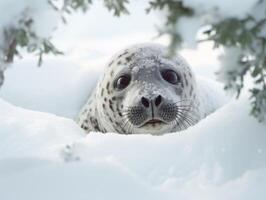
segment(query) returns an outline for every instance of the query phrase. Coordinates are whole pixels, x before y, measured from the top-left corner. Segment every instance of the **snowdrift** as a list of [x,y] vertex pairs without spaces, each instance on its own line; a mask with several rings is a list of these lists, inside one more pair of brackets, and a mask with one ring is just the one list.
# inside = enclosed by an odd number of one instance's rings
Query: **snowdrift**
[[266,173],[266,141],[265,126],[250,117],[248,113],[248,100],[243,96],[240,101],[233,100],[229,103],[196,125],[183,132],[170,134],[162,136],[136,135],[125,136],[113,133],[104,134],[98,133],[92,133],[85,136],[82,131],[72,120],[47,113],[23,109],[10,104],[1,99],[0,104],[0,189],[0,199],[8,200],[75,199],[79,200],[86,199],[202,199],[217,199],[248,200],[252,199],[261,200],[265,199]]

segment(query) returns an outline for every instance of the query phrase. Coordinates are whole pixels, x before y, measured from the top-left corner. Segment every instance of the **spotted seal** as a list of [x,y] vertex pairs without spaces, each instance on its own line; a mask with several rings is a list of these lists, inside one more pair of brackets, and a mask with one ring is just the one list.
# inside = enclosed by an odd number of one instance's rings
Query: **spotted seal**
[[179,54],[169,58],[167,48],[156,44],[141,44],[132,46],[123,50],[114,56],[108,64],[103,75],[96,88],[79,114],[78,123],[81,127],[88,132],[92,131],[109,132],[115,132],[123,134],[133,134],[146,133],[156,135],[184,130],[185,129],[195,124],[201,119],[213,111],[215,109],[204,109],[199,98],[196,81],[193,72],[185,60]]

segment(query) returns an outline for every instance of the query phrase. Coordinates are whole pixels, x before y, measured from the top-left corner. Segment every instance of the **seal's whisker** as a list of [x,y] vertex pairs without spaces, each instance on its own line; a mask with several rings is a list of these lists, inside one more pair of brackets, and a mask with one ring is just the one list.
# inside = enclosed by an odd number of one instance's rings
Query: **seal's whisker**
[[179,126],[177,127],[181,130],[186,129],[190,126],[195,124],[196,122],[197,124],[197,118],[193,116],[190,112],[184,113],[184,111],[182,112],[179,111],[176,116],[175,120],[176,124],[175,126]]
[[123,130],[126,132],[124,133],[129,133],[128,129],[130,125],[130,122],[128,118],[126,118],[125,121],[122,121],[123,125]]
[[190,123],[190,125],[194,125],[197,121],[195,117],[189,113],[187,113],[184,117],[186,121]]
[[183,116],[177,115],[175,119],[176,125],[174,125],[178,127],[178,131],[180,131],[184,128],[181,127],[183,126],[181,122],[183,122],[179,119]]
[[185,123],[190,126],[194,124],[194,120],[188,117],[189,116],[184,116],[183,120],[184,118],[184,123]]

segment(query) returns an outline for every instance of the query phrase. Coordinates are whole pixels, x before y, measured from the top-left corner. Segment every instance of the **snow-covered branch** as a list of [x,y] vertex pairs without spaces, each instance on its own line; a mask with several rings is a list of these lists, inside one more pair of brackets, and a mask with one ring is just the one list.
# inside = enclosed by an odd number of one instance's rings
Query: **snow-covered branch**
[[235,91],[238,97],[246,85],[245,82],[246,77],[251,77],[254,83],[252,87],[248,88],[250,92],[251,104],[251,113],[261,121],[265,121],[266,117],[266,53],[265,49],[266,33],[266,0],[245,0],[240,3],[237,1],[225,1],[213,0],[209,1],[199,0],[191,0],[173,1],[151,0],[149,10],[162,10],[165,14],[165,23],[161,29],[161,34],[165,34],[169,35],[171,39],[170,48],[171,51],[182,45],[186,47],[194,47],[197,40],[201,41],[209,41],[213,42],[214,48],[223,47],[224,53],[221,57],[222,66],[218,74],[219,79],[225,84],[225,89]]
[[[37,54],[39,59],[38,64],[41,65],[43,56],[45,54],[62,54],[51,41],[52,32],[56,27],[61,18],[66,23],[66,14],[70,14],[73,12],[80,11],[86,12],[94,1],[90,0],[43,0],[33,1],[35,0],[21,1],[11,0],[9,1],[0,1],[0,12],[5,14],[0,21],[0,87],[3,83],[4,78],[3,73],[9,63],[13,62],[14,57],[21,54],[22,49],[28,51],[26,52]],[[103,5],[116,16],[120,16],[122,14],[127,14],[128,12],[126,5],[129,1],[125,0],[104,0]],[[7,10],[10,12],[5,12]]]

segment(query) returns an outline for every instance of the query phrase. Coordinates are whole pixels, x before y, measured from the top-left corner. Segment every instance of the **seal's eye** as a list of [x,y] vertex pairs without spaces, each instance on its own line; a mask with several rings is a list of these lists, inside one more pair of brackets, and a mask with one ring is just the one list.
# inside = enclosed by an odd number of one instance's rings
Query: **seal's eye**
[[131,76],[129,75],[123,75],[121,76],[115,81],[114,86],[116,89],[121,90],[126,88],[129,84],[131,80]]
[[172,84],[178,84],[180,82],[180,78],[176,72],[172,70],[164,70],[166,71],[162,71],[161,74],[163,78],[163,79]]

